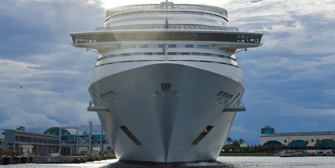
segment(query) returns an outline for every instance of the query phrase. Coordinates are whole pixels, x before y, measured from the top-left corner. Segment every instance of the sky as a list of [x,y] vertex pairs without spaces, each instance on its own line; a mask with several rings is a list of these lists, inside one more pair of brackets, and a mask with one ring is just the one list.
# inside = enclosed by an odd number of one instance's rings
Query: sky
[[[227,9],[230,23],[232,27],[237,27],[242,31],[263,33],[262,46],[237,54],[239,66],[244,72],[245,78],[245,91],[243,101],[247,111],[238,113],[228,136],[235,140],[243,139],[248,145],[259,144],[260,129],[268,124],[275,128],[275,132],[296,132],[335,131],[335,2],[331,0],[224,0],[199,0],[195,3],[218,6]],[[97,27],[102,27],[104,22],[106,9],[117,6],[141,3],[158,3],[163,0],[114,1],[86,0],[12,0],[2,2],[0,6],[0,35],[0,131],[7,129],[14,129],[18,126],[25,126],[27,130],[39,132],[51,126],[69,126],[88,125],[89,121],[99,125],[98,116],[93,112],[86,111],[90,98],[88,92],[88,73],[94,66],[98,54],[71,46],[70,32],[92,31]],[[185,0],[175,0],[174,3],[191,3]]]

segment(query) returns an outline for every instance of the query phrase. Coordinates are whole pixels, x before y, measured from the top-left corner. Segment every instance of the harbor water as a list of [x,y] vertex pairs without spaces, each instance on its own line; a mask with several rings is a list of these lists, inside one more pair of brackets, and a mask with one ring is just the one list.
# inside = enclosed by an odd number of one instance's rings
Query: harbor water
[[[264,157],[230,156],[226,156],[222,157],[219,157],[218,160],[228,166],[222,166],[229,168],[335,168],[335,157],[280,157],[274,156]],[[45,168],[43,167],[52,168],[92,168],[105,167],[107,168],[112,166],[109,166],[118,160],[113,159],[111,160],[107,160],[91,162],[78,164],[27,164],[5,165],[0,166],[6,168]],[[188,166],[201,167],[216,167],[218,163],[197,163]],[[137,167],[136,165],[132,167]]]

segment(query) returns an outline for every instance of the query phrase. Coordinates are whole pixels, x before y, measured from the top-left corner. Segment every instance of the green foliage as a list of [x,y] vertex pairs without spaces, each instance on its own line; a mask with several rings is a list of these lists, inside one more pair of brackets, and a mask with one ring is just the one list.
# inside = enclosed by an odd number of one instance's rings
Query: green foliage
[[226,141],[228,142],[229,145],[231,141],[232,142],[233,141],[231,137],[228,137]]
[[303,142],[307,145],[310,143],[308,142],[310,141],[306,140]]
[[240,147],[241,143],[242,144],[246,142],[242,139],[238,140],[232,140],[229,136],[227,139],[228,144],[224,145],[222,149],[224,152],[225,153],[263,153],[277,153],[282,150],[287,148],[286,146],[282,145],[275,145],[273,144],[269,146],[253,145],[245,147]]
[[106,148],[110,153],[111,149],[111,146],[109,146]]

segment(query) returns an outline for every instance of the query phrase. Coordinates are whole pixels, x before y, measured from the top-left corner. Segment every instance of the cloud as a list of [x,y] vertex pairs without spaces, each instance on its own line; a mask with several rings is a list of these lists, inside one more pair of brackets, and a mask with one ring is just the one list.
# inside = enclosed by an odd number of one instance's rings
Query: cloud
[[33,113],[29,113],[20,109],[14,109],[16,108],[12,109],[14,113],[12,113],[11,117],[7,118],[0,123],[3,128],[15,129],[16,126],[26,126],[31,129],[32,128],[39,128],[44,127],[47,125],[52,125],[57,126],[61,124],[55,120],[49,118],[46,114],[38,113],[37,114]]
[[330,1],[295,1],[274,0],[270,1],[263,1],[256,3],[245,2],[238,5],[236,3],[232,3],[225,7],[229,10],[231,24],[237,26],[243,31],[255,31],[264,33],[263,41],[264,45],[261,48],[270,49],[274,52],[280,52],[289,51],[297,54],[326,53],[330,53],[335,51],[334,47],[331,46],[329,42],[334,42],[335,33],[331,30],[335,23],[335,15],[332,15],[335,4]]
[[243,125],[236,125],[234,124],[231,129],[228,137],[230,137],[234,140],[238,140],[242,139],[244,140],[246,144],[256,144],[259,142],[255,142],[254,139],[259,136],[260,133],[257,131],[250,129],[245,128]]
[[3,36],[0,47],[0,86],[1,90],[0,99],[0,113],[1,111],[0,125],[0,129],[11,128],[21,125],[25,126],[29,129],[34,129],[43,130],[48,127],[55,126],[71,126],[83,124],[88,124],[88,121],[99,123],[96,113],[87,113],[86,109],[89,99],[87,88],[88,86],[88,73],[90,69],[94,67],[96,54],[88,53],[83,50],[77,49],[71,46],[71,38],[69,34],[74,31],[92,30],[99,25],[103,25],[104,19],[104,10],[100,5],[100,1],[94,1],[97,3],[88,2],[84,0],[58,1],[20,1],[7,1],[1,4],[2,13],[0,15],[0,20],[3,24],[0,28]]

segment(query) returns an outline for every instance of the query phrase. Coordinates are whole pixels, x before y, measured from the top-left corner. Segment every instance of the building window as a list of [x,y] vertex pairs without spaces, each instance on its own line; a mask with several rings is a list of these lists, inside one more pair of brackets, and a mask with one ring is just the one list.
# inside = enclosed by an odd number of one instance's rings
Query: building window
[[31,137],[27,137],[26,140],[26,142],[32,142],[32,138]]
[[26,141],[26,137],[22,136],[20,136],[20,142],[25,142]]

